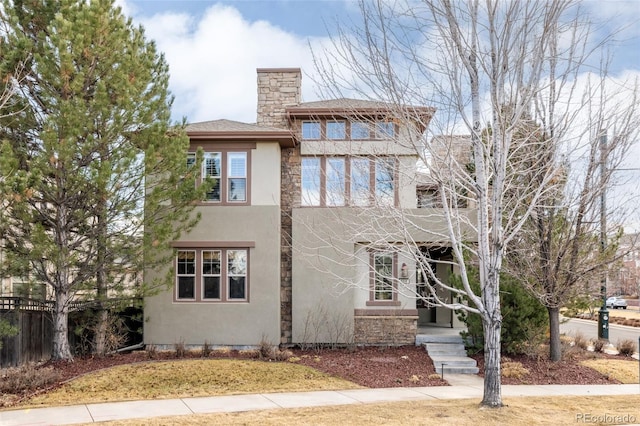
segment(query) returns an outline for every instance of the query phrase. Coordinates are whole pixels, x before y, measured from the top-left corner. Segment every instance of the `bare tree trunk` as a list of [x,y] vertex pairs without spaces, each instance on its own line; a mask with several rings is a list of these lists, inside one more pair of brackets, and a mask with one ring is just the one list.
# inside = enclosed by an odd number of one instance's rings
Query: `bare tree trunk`
[[548,307],[549,326],[550,336],[550,360],[556,362],[561,360],[562,355],[562,351],[560,337],[560,329],[559,312],[559,308],[555,307]]
[[70,298],[67,292],[58,290],[56,293],[56,302],[53,317],[53,351],[52,358],[55,360],[72,360],[73,358],[68,339],[68,316],[69,310],[68,303]]
[[501,368],[500,364],[501,350],[501,318],[483,317],[483,325],[485,342],[484,343],[484,359],[485,363],[484,370],[485,375],[484,380],[484,391],[481,405],[494,408],[503,406],[501,395]]

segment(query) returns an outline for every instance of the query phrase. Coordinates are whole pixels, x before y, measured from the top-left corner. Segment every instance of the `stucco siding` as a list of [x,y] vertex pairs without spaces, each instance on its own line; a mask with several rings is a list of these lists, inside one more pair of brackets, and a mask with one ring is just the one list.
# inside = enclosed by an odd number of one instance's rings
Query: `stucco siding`
[[280,205],[281,174],[280,165],[280,146],[276,143],[258,143],[252,153],[251,198],[251,206],[267,206]]
[[[214,345],[257,346],[263,339],[274,344],[279,343],[280,337],[280,212],[279,207],[251,206],[247,207],[198,207],[203,213],[202,220],[192,232],[184,236],[180,241],[224,243],[251,242],[253,247],[249,249],[249,281],[248,302],[216,303],[174,302],[175,286],[145,300],[145,314],[144,339],[146,344],[167,345],[183,342],[188,345],[202,345],[206,341]],[[148,278],[163,271],[147,271]]]

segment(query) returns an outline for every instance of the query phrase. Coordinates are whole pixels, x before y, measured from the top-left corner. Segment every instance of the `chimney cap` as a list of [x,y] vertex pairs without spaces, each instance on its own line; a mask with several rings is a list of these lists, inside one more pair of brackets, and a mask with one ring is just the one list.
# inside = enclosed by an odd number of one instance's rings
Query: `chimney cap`
[[257,73],[301,73],[301,69],[299,68],[257,68]]

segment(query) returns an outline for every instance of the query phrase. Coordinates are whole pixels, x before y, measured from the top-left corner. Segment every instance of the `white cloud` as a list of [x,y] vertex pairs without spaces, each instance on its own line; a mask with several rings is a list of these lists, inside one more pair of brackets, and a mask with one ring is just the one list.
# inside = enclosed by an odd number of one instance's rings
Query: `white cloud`
[[[257,94],[256,81],[256,68],[281,67],[300,67],[303,71],[312,73],[313,67],[309,44],[322,41],[301,39],[265,21],[247,22],[234,7],[215,5],[208,8],[200,18],[184,13],[165,13],[152,16],[134,16],[135,20],[144,26],[148,38],[155,40],[160,51],[164,53],[170,67],[170,89],[176,97],[172,115],[176,119],[186,116],[189,122],[195,122],[223,118],[255,123]],[[312,81],[303,77],[303,98],[312,101],[314,92]]]

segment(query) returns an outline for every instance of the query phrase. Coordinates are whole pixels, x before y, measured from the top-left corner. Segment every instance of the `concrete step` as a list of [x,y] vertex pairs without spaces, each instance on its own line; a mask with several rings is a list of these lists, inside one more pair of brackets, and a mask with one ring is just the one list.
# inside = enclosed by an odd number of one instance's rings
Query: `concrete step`
[[444,366],[444,372],[442,367],[436,370],[436,373],[444,376],[445,380],[447,379],[447,375],[452,374],[456,374],[475,375],[479,373],[479,367],[452,367]]
[[438,334],[433,335],[418,334],[416,337],[416,346],[420,346],[426,343],[463,343],[462,337],[458,335],[454,335]]
[[478,365],[474,359],[464,356],[430,356],[437,370],[443,365],[446,367],[475,367]]
[[467,356],[466,349],[462,343],[426,343],[425,346],[427,353],[431,356],[439,356],[443,355],[456,356]]
[[443,374],[477,374],[479,370],[476,362],[474,359],[464,356],[438,356],[430,355],[433,362],[436,373]]

